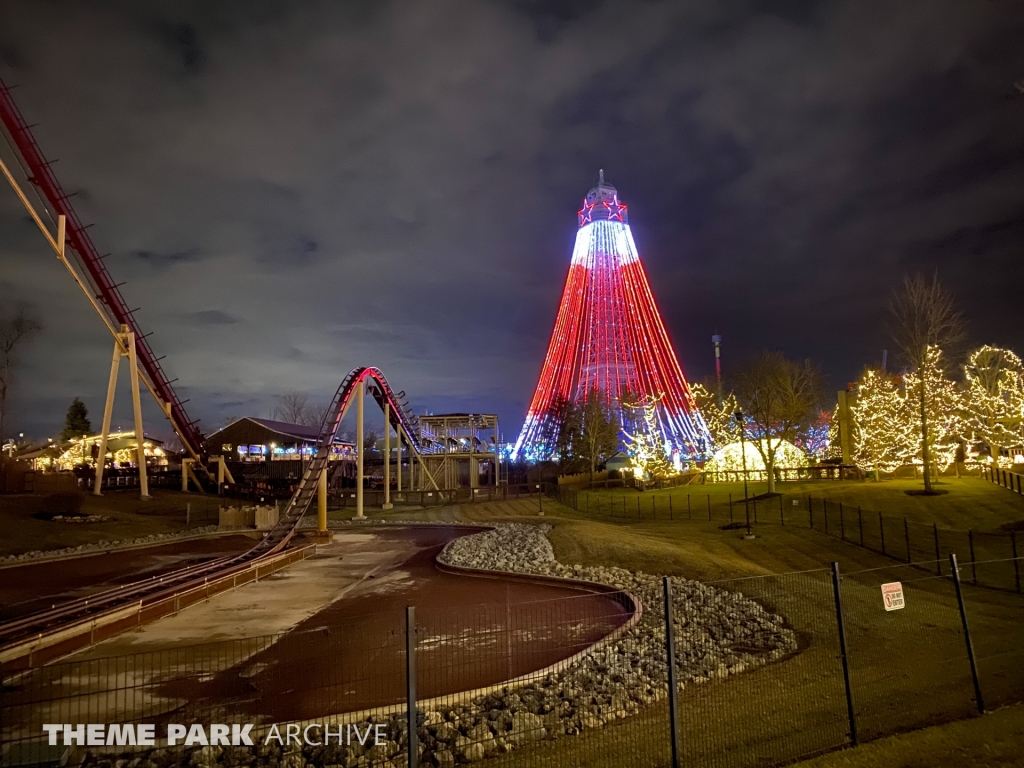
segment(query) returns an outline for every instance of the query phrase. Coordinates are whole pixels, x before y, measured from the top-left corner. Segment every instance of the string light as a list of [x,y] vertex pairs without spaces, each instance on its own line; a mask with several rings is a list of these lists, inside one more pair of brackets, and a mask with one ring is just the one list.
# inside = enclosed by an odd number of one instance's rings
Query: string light
[[[766,466],[761,452],[768,453],[768,447],[764,439],[749,439],[742,442],[733,442],[719,448],[705,466],[705,471],[710,473],[721,472],[743,472],[745,455],[747,471],[753,473],[749,479],[763,479]],[[776,438],[771,440],[773,446],[777,446],[775,456],[775,467],[782,469],[788,469],[808,466],[807,453],[790,442]],[[758,450],[757,443],[760,443],[761,450]],[[734,479],[742,479],[741,475]]]
[[851,405],[853,460],[862,470],[874,472],[877,480],[879,472],[892,472],[907,461],[913,454],[914,437],[913,432],[915,424],[905,394],[900,387],[900,379],[877,370],[867,369],[858,383],[857,394]]
[[676,465],[669,460],[658,414],[658,405],[664,396],[660,394],[656,396],[648,396],[637,402],[623,402],[623,409],[632,412],[630,422],[631,426],[629,431],[623,430],[626,446],[626,451],[630,458],[634,474],[644,480],[667,477],[676,473]]
[[712,441],[674,352],[637,251],[628,222],[626,206],[619,202],[616,190],[603,180],[589,193],[578,216],[579,228],[557,318],[525,423],[512,452],[513,459],[533,460],[551,457],[557,435],[554,406],[560,402],[579,402],[591,389],[599,389],[617,409],[625,393],[656,400],[657,426],[671,452],[693,455],[707,449]]
[[993,460],[1004,466],[1010,466],[1012,459],[1000,455],[1000,447],[1020,446],[1024,439],[1024,365],[1019,357],[1011,351],[987,345],[976,350],[970,355],[964,368],[965,386],[963,408],[966,427],[971,431],[972,441],[983,440],[990,448]]
[[718,396],[710,391],[701,383],[696,383],[690,386],[694,401],[707,426],[712,446],[723,446],[739,440],[739,427],[734,415],[740,408],[734,393],[730,392],[719,401]]
[[859,382],[857,396],[851,407],[854,422],[853,437],[855,463],[866,471],[889,472],[908,464],[922,465],[921,388],[922,377],[925,384],[924,412],[928,427],[928,443],[931,460],[939,471],[943,471],[955,460],[961,437],[965,432],[964,401],[955,383],[945,375],[942,364],[942,352],[938,347],[929,346],[920,370],[906,373],[901,377],[892,377],[875,370],[867,369]]

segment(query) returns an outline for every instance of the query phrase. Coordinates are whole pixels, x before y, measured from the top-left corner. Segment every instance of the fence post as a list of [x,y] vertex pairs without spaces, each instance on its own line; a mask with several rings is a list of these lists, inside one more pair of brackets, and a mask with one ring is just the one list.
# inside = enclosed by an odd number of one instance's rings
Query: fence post
[[864,547],[863,521],[861,506],[858,506],[858,522],[859,536],[860,546]]
[[935,552],[937,567],[937,575],[942,575],[941,566],[941,558],[939,546],[939,541],[937,528],[937,524],[933,522],[933,528]]
[[408,768],[417,768],[419,753],[418,746],[416,696],[416,641],[415,610],[414,606],[407,606],[406,617],[406,646],[407,722],[408,736],[407,740],[408,752]]
[[835,606],[845,688],[851,744],[857,746],[858,740],[850,677],[848,651],[846,642],[840,583],[839,562],[832,562],[831,566]]
[[950,553],[949,557],[952,576],[954,583],[964,632],[965,642],[969,659],[978,710],[980,714],[984,714],[985,710],[974,651],[969,629],[967,616],[963,599],[956,554]]
[[1021,593],[1021,587],[1020,566],[1018,558],[1018,554],[1015,531],[1011,530],[1011,542],[1012,554],[1014,559],[1015,585],[1017,593]]
[[678,688],[676,673],[675,648],[671,579],[666,576],[663,580],[665,621],[666,629],[666,642],[668,673],[670,730],[672,745],[672,768],[679,768],[678,704],[677,699]]
[[969,546],[972,569],[972,582],[974,586],[977,586],[977,580],[976,561],[973,537],[973,530],[968,529]]
[[911,544],[909,534],[909,529],[907,517],[905,515],[904,519],[905,541],[907,562],[909,563],[912,561],[911,548]]

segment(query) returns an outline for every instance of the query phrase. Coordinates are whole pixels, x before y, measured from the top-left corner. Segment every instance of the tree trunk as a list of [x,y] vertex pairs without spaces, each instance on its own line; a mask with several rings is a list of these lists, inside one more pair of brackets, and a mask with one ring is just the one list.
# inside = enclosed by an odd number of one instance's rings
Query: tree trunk
[[766,462],[766,466],[768,482],[768,488],[767,492],[770,494],[775,492],[775,476],[774,472],[775,456],[769,444],[769,451],[768,461]]
[[880,475],[878,465],[876,464],[874,468],[874,472],[875,482],[880,482]]
[[927,493],[932,491],[931,469],[930,453],[928,435],[928,426],[926,410],[925,372],[922,365],[919,369],[921,377],[920,408],[922,439],[922,457],[924,484],[924,489]]

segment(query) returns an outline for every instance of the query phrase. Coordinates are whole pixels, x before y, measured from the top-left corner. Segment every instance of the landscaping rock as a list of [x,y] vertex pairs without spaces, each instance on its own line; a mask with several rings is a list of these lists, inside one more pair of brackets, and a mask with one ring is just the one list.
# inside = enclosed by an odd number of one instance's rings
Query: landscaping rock
[[[661,577],[612,567],[588,567],[558,563],[546,534],[550,526],[522,524],[491,524],[490,529],[452,541],[438,557],[439,562],[458,567],[532,574],[608,585],[640,600],[643,617],[610,643],[589,648],[569,666],[528,683],[502,689],[422,713],[419,725],[421,764],[451,768],[460,763],[472,763],[543,740],[571,736],[621,720],[668,695]],[[686,579],[673,579],[673,610],[677,642],[676,663],[680,682],[697,684],[753,669],[797,651],[796,634],[785,626],[785,620],[744,595]],[[389,742],[366,749],[355,744],[334,750],[317,747],[279,757],[281,751],[260,745],[249,750],[252,760],[228,754],[218,768],[254,764],[276,768],[302,768],[306,765],[395,768],[406,765],[407,725],[403,711],[372,722],[382,722]],[[147,757],[162,768],[189,764],[189,755],[154,749]],[[191,765],[197,768],[216,768],[220,748],[206,747],[191,753]],[[108,757],[87,755],[82,768],[113,766]]]

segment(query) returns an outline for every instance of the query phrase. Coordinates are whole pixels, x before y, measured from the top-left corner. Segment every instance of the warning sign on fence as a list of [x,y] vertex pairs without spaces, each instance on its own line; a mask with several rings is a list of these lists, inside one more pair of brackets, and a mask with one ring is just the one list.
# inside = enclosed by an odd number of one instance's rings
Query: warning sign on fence
[[882,584],[881,587],[884,605],[886,611],[891,611],[905,608],[905,601],[902,586],[900,582],[894,582],[892,583]]

